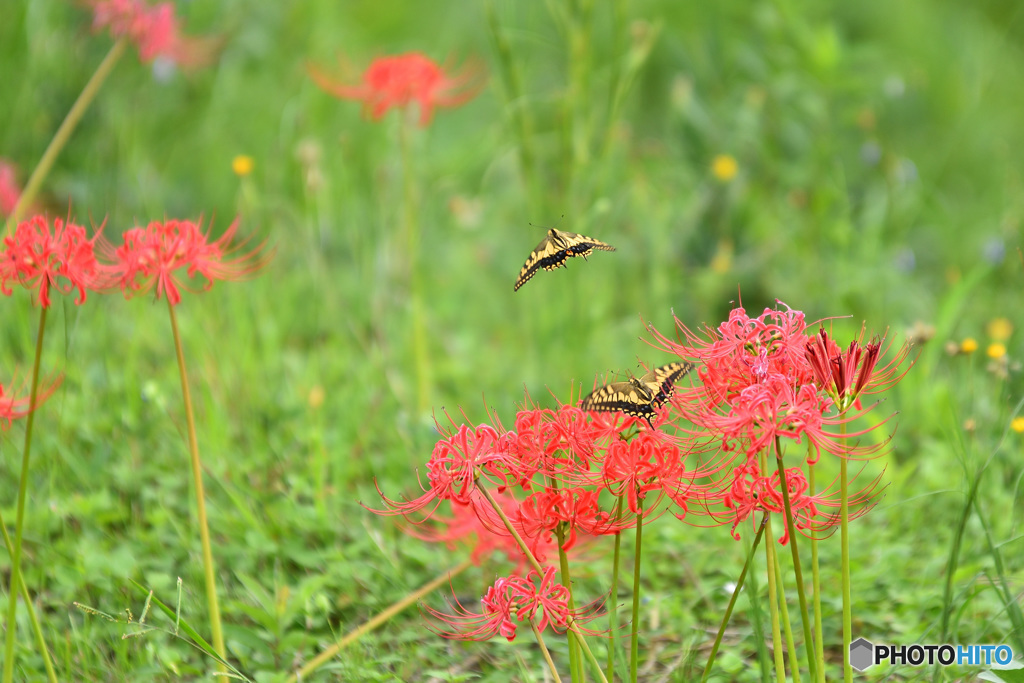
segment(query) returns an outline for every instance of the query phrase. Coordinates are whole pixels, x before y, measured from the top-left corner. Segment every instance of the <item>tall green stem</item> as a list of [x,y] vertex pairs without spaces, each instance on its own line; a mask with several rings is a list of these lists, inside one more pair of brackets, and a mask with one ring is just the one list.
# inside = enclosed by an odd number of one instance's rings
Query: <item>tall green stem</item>
[[631,633],[630,662],[630,677],[631,683],[637,683],[639,654],[638,649],[639,627],[641,562],[643,519],[643,499],[637,496],[636,535],[634,561],[633,592]]
[[7,234],[11,234],[13,227],[21,218],[25,210],[31,205],[60,152],[66,144],[72,133],[126,48],[128,42],[126,38],[120,38],[113,46],[85,86],[67,114],[31,175],[7,222]]
[[506,109],[512,118],[517,139],[520,165],[529,205],[530,213],[534,214],[541,209],[542,201],[537,171],[536,156],[534,151],[533,126],[522,85],[522,80],[509,43],[499,22],[493,0],[489,0],[485,5],[488,24],[497,53],[501,76],[505,91]]
[[[558,548],[561,582],[569,591],[568,604],[570,612],[575,609],[575,602],[573,596],[573,587],[567,554],[564,549],[565,536],[563,523],[558,523],[556,527],[556,536]],[[571,632],[568,637],[571,676],[573,681],[582,681],[584,674],[581,660],[580,647],[575,635]]]
[[[543,575],[544,571],[540,564],[520,534],[491,493],[477,482],[477,488],[491,506],[502,521],[503,525],[513,538],[521,551],[527,559],[532,569]],[[574,618],[570,616],[568,626],[569,630],[576,636],[584,652],[602,683],[609,683],[607,679]]]
[[11,559],[11,574],[8,595],[8,606],[6,623],[5,652],[3,672],[3,683],[12,683],[13,675],[15,654],[16,616],[18,596],[23,579],[20,565],[22,549],[24,514],[27,490],[31,446],[38,390],[38,384],[45,329],[45,323],[48,309],[41,305],[32,374],[29,407],[27,418],[16,511],[15,534]]
[[577,213],[580,209],[581,190],[579,174],[589,163],[590,147],[590,85],[593,0],[568,0],[569,80],[566,102],[565,127],[566,144],[565,179],[571,210]]
[[531,621],[531,626],[543,656],[553,676],[555,683],[562,683],[560,676],[547,648],[541,632],[535,622]]
[[[607,678],[613,681],[614,675],[615,656],[617,647],[617,637],[618,621],[617,617],[618,599],[618,591],[620,567],[621,531],[616,531],[614,536],[613,573],[608,609],[609,617],[609,638],[607,664]],[[624,496],[619,495],[615,516],[616,521],[621,518],[624,501]]]
[[776,436],[775,443],[777,465],[780,481],[780,487],[782,492],[787,530],[793,563],[793,568],[803,629],[804,642],[812,681],[817,679],[817,671],[813,639],[797,541],[796,531],[791,506],[786,473],[781,448],[780,439]]
[[787,652],[793,683],[801,683],[799,660],[794,639],[792,625],[789,615],[784,580],[778,553],[775,553],[775,566],[782,626],[783,626]]
[[[214,650],[223,659],[227,658],[222,629],[213,558],[205,504],[205,498],[200,457],[197,440],[191,395],[187,375],[185,360],[174,307],[168,298],[168,305],[181,381],[189,444],[191,464],[196,492],[197,508],[203,557],[205,584]],[[226,672],[226,667],[220,663],[221,672]]]
[[[846,457],[840,457],[840,497],[841,552],[842,598],[843,626],[843,670],[845,683],[852,683],[852,668],[850,662],[850,645],[852,638],[852,599],[850,575],[849,538],[848,484],[847,463]],[[841,422],[841,431],[845,431],[843,428],[845,424]]]
[[777,588],[775,566],[775,542],[770,517],[766,526],[769,539],[766,545],[766,557],[769,607],[772,629],[773,654],[775,666],[776,679],[777,683],[785,683],[786,678],[777,594]]
[[709,677],[726,628],[730,619],[737,599],[742,589],[744,582],[758,545],[765,530],[769,515],[765,513],[760,524],[753,543],[750,549],[725,612],[713,645],[701,679],[701,683],[706,683]]
[[[57,683],[57,678],[52,659],[46,644],[30,593],[25,582],[20,581],[22,599],[24,599],[39,652],[43,658],[47,673],[47,677],[50,683]],[[0,528],[9,557],[13,555],[13,547],[6,526],[0,514]]]
[[[811,539],[812,580],[813,598],[814,622],[815,648],[818,675],[816,680],[820,683],[824,683],[825,664],[824,659],[823,632],[818,545],[818,538],[812,534]],[[808,464],[809,495],[816,496],[815,475],[815,468],[814,464]]]
[[413,345],[414,362],[416,377],[416,407],[419,414],[427,412],[431,407],[430,392],[432,374],[429,353],[427,346],[429,340],[425,328],[419,253],[420,234],[417,213],[417,195],[411,145],[411,122],[408,117],[408,112],[403,112],[400,127],[400,149],[403,171],[402,216],[403,236],[407,242],[410,279],[410,300],[412,324],[411,340]]

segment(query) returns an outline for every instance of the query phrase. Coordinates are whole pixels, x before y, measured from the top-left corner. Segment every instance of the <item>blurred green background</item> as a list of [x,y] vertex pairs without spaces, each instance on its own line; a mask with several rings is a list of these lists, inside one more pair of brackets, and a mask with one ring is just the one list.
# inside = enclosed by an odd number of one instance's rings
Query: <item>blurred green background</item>
[[[1020,326],[1024,35],[1024,6],[1013,2],[638,2],[586,3],[336,1],[177,3],[186,32],[216,40],[216,62],[194,70],[140,64],[134,50],[122,59],[64,150],[43,191],[49,210],[104,226],[108,237],[149,220],[204,217],[218,234],[237,215],[245,232],[276,247],[276,258],[258,278],[186,297],[179,310],[196,399],[229,650],[254,680],[279,680],[338,636],[464,556],[409,539],[358,504],[375,505],[374,477],[391,496],[416,489],[414,469],[427,461],[442,407],[481,422],[485,399],[509,427],[525,390],[544,405],[568,399],[569,384],[668,360],[645,344],[644,320],[669,333],[673,313],[690,326],[717,325],[739,299],[752,315],[780,300],[817,320],[832,317],[840,339],[865,327],[900,339],[916,324],[934,328],[916,366],[880,411],[900,410],[893,454],[868,467],[891,483],[879,507],[854,527],[855,633],[893,643],[936,642],[946,564],[970,480],[994,453],[978,497],[1016,593],[1023,579],[1020,433],[1007,429],[1021,393],[1019,333],[1010,338],[1004,358],[988,359],[986,325],[998,316]],[[84,615],[69,605],[76,600],[113,613],[142,606],[133,578],[173,603],[175,576],[186,580],[182,614],[201,626],[205,612],[176,366],[164,305],[110,295],[76,307],[66,298],[51,317],[43,372],[65,372],[64,384],[38,416],[26,535],[26,581],[37,592],[49,640],[67,680],[192,679],[212,665],[179,640],[160,632],[121,641],[127,627]],[[13,0],[4,6],[0,23],[0,155],[18,164],[23,182],[73,101],[113,43],[75,2]],[[693,528],[667,517],[653,525],[645,617],[651,680],[686,681],[699,668],[745,551],[722,529]],[[490,79],[475,100],[441,111],[410,139],[420,249],[411,256],[404,230],[399,114],[371,122],[356,102],[339,101],[313,85],[308,64],[340,73],[339,58],[359,73],[373,58],[417,50],[448,66],[484,65]],[[543,680],[538,653],[529,644],[456,644],[428,634],[414,610],[351,648],[312,680]],[[973,517],[954,579],[957,642],[1008,642],[1009,619],[990,585],[993,557]],[[609,241],[618,248],[511,289],[523,261],[549,225]],[[5,380],[31,365],[36,314],[23,291],[4,301]],[[716,680],[757,680],[762,676],[749,616],[742,613]],[[0,506],[12,520],[23,425],[16,424],[3,436]],[[418,398],[411,291],[421,296],[430,382],[425,406]],[[33,681],[41,672],[26,622],[19,624],[21,675]],[[477,595],[503,567],[473,569],[455,583],[460,595]],[[974,356],[947,356],[944,345],[969,336],[982,344]],[[720,154],[736,160],[735,177],[717,177],[712,166]],[[595,597],[607,589],[603,570],[582,578]],[[238,154],[255,160],[250,176],[231,172]],[[931,673],[907,667],[883,674],[905,681]],[[832,644],[840,642],[838,613],[825,617]]]

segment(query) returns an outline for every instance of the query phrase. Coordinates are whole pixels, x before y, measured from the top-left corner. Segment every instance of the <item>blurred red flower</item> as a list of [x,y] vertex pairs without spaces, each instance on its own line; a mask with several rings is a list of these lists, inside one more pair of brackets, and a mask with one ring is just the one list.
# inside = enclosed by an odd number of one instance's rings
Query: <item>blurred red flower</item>
[[10,162],[4,159],[0,159],[0,216],[9,216],[13,211],[21,194],[21,188],[17,183],[15,166]]
[[[4,387],[0,384],[0,429],[6,430],[10,427],[13,420],[26,416],[45,401],[61,383],[62,377],[58,376],[51,383],[46,380],[41,381],[37,391],[35,406],[30,406],[30,396],[19,396],[6,393]],[[7,388],[10,389],[10,383]]]
[[3,250],[0,254],[0,289],[6,296],[11,294],[10,284],[15,281],[29,289],[38,289],[38,303],[45,308],[49,307],[51,287],[65,294],[77,289],[76,305],[84,303],[87,289],[100,290],[105,288],[107,283],[102,267],[94,256],[94,243],[98,234],[91,239],[87,239],[85,230],[82,226],[57,218],[50,223],[45,216],[38,215],[19,223],[13,236],[4,237]]
[[93,11],[93,27],[97,30],[107,27],[114,38],[126,37],[138,48],[140,59],[147,64],[160,56],[183,66],[198,66],[209,61],[212,56],[212,45],[204,39],[189,38],[182,35],[173,3],[165,2],[150,6],[143,0],[93,0],[89,3]]
[[116,248],[106,242],[101,242],[101,252],[115,263],[107,267],[113,282],[119,286],[127,297],[139,292],[146,292],[155,286],[157,300],[164,294],[173,306],[181,301],[180,287],[185,287],[180,271],[185,270],[184,279],[190,281],[198,275],[205,280],[204,289],[209,289],[215,280],[238,280],[246,278],[266,265],[274,254],[265,250],[265,243],[261,243],[251,250],[232,259],[227,258],[242,249],[248,240],[232,244],[238,225],[235,220],[218,240],[211,241],[209,233],[203,234],[199,222],[171,220],[163,222],[152,222],[145,228],[137,227],[124,232],[122,245]]
[[435,107],[455,107],[466,103],[478,94],[484,82],[484,70],[475,64],[467,66],[456,72],[446,72],[443,68],[421,53],[412,52],[401,55],[379,58],[373,61],[363,74],[361,83],[353,85],[338,82],[313,65],[307,67],[310,75],[320,88],[341,99],[358,100],[364,102],[364,109],[374,120],[378,120],[392,108],[404,108],[414,101],[419,105],[419,125],[424,126],[430,122]]

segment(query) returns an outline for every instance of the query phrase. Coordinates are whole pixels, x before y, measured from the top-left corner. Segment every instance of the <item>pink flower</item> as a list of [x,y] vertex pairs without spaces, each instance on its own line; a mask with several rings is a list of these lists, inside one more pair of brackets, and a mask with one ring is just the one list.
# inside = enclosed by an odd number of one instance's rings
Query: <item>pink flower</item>
[[123,291],[126,297],[155,288],[157,300],[164,294],[172,305],[177,305],[181,299],[180,288],[188,288],[185,281],[191,282],[197,275],[204,281],[202,289],[209,289],[215,280],[240,280],[252,275],[268,263],[273,254],[264,251],[264,242],[240,256],[228,257],[243,248],[247,240],[232,244],[238,225],[236,220],[216,241],[211,241],[209,231],[203,235],[198,222],[171,220],[164,222],[151,222],[146,228],[136,227],[124,232],[122,245],[116,248],[105,242],[101,243],[101,252],[115,263],[106,270]]
[[400,55],[380,58],[373,61],[362,76],[362,82],[357,85],[348,85],[335,81],[314,66],[308,68],[310,75],[320,88],[339,98],[363,101],[365,110],[377,121],[392,108],[407,108],[413,101],[418,104],[420,115],[419,125],[424,126],[430,122],[435,107],[458,107],[476,96],[483,84],[482,68],[468,67],[457,73],[446,73],[443,68],[421,53],[412,52]]
[[181,32],[172,2],[164,2],[151,6],[143,0],[90,0],[93,11],[93,26],[96,31],[107,27],[114,39],[125,37],[137,46],[141,61],[148,63],[159,57],[163,57],[183,66],[198,66],[209,61],[212,51],[206,41],[184,37]]
[[107,285],[107,280],[94,255],[94,244],[99,232],[89,240],[82,226],[59,219],[49,222],[45,216],[38,215],[29,220],[19,223],[13,236],[4,237],[3,250],[0,254],[0,290],[6,295],[11,295],[10,283],[16,282],[29,289],[37,289],[37,300],[42,307],[49,308],[51,288],[66,294],[77,290],[76,304],[85,303],[87,290],[103,290]]
[[10,162],[5,159],[0,159],[0,215],[5,217],[11,215],[19,200],[22,190],[17,182],[16,175],[16,167]]

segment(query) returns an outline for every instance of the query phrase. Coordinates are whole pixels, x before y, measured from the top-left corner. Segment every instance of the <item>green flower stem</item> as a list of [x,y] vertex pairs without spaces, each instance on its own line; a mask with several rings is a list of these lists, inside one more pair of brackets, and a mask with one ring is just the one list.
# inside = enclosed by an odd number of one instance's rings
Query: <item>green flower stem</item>
[[639,630],[640,595],[641,555],[642,547],[643,513],[643,498],[637,497],[637,504],[635,553],[634,560],[633,595],[630,654],[630,683],[637,683],[639,656],[638,646]]
[[411,340],[413,345],[413,353],[416,378],[416,407],[419,414],[426,413],[431,407],[430,390],[432,382],[432,370],[427,345],[429,340],[425,328],[419,253],[420,232],[417,216],[417,195],[411,145],[411,124],[406,110],[401,118],[400,127],[400,149],[403,171],[402,214],[403,236],[407,242],[408,252],[408,265],[410,276],[410,301],[412,324]]
[[129,40],[125,38],[121,38],[115,43],[83,89],[62,122],[30,177],[8,220],[6,228],[9,236],[27,208],[31,205],[57,157],[103,84],[124,52]]
[[553,676],[555,683],[561,683],[561,679],[545,643],[541,632],[538,628],[535,622],[531,621],[531,626],[541,650],[544,658]]
[[766,556],[769,604],[772,630],[773,653],[777,683],[786,683],[785,667],[777,595],[775,564],[775,542],[770,517],[766,526],[769,539],[766,545]]
[[[201,464],[196,433],[193,408],[182,345],[174,307],[168,298],[168,307],[180,374],[187,425],[191,464],[196,492],[197,508],[203,557],[205,583],[213,644],[215,650],[220,657],[226,660],[227,656],[222,629],[218,599],[214,564],[207,518]],[[219,664],[222,674],[227,671],[223,664]]]
[[8,595],[8,606],[6,622],[5,653],[3,671],[3,683],[11,683],[13,679],[15,648],[17,598],[22,583],[21,560],[25,504],[27,493],[31,445],[37,399],[40,367],[45,331],[45,324],[48,308],[41,306],[34,358],[30,393],[29,410],[26,420],[26,426],[16,511],[15,534],[11,556],[11,574]]
[[[847,458],[840,456],[840,493],[841,557],[843,630],[843,670],[845,683],[852,683],[852,668],[850,662],[849,648],[852,638],[852,599],[850,575],[848,487]],[[841,422],[841,431],[845,424]]]
[[[496,512],[526,558],[532,568],[543,576],[543,569],[522,537],[512,524],[502,508],[493,497],[491,493],[477,481],[477,488]],[[588,659],[597,673],[602,683],[608,683],[608,679],[601,668],[574,618],[570,616],[568,626],[569,630],[576,636]]]
[[[818,551],[818,540],[812,533],[811,542],[812,581],[813,597],[814,623],[815,646],[818,678],[818,683],[825,683],[824,675],[825,671],[821,598],[819,560]],[[809,463],[808,469],[809,495],[816,495],[815,478],[815,466]]]
[[753,544],[750,549],[725,612],[713,645],[701,679],[701,683],[706,683],[709,677],[726,628],[729,622],[737,599],[742,589],[749,568],[751,564],[758,545],[765,530],[769,515],[765,513],[759,526]]
[[567,11],[568,24],[569,58],[568,68],[569,76],[568,91],[566,95],[565,137],[567,142],[565,186],[569,189],[571,211],[579,212],[582,193],[580,174],[590,161],[590,101],[591,47],[593,27],[593,0],[569,0]]
[[792,675],[793,683],[801,683],[799,658],[796,650],[791,621],[789,615],[784,580],[778,553],[775,553],[775,569],[778,589],[781,614],[781,621],[783,626],[786,645],[786,650],[789,660],[789,664]]
[[[52,683],[57,683],[57,676],[34,608],[34,604],[25,582],[21,580],[21,594],[26,604],[32,628],[36,639],[38,651],[42,655],[46,669],[48,681]],[[9,556],[13,556],[13,548],[12,543],[1,515],[0,516],[0,528]]]
[[347,634],[307,663],[287,679],[287,683],[296,683],[300,680],[306,680],[311,673],[338,655],[340,651],[366,634],[374,630],[424,597],[463,572],[473,565],[472,560],[468,559],[436,577],[391,605]]
[[535,213],[541,209],[542,201],[535,160],[533,126],[526,103],[520,74],[509,43],[499,23],[493,0],[488,0],[485,5],[488,24],[498,57],[499,71],[505,92],[506,108],[513,120],[514,130],[518,140],[519,163],[527,195],[530,212]]
[[[617,647],[617,637],[618,621],[617,617],[619,577],[620,569],[621,531],[617,531],[614,536],[613,572],[608,611],[609,615],[609,639],[607,663],[607,678],[613,681],[614,675],[615,654]],[[618,500],[615,519],[620,519],[624,503],[624,496],[618,496]]]
[[[556,527],[556,536],[558,547],[561,583],[569,590],[568,605],[570,611],[575,609],[572,580],[567,555],[563,547],[565,541],[564,524],[559,522]],[[570,665],[570,671],[573,681],[582,681],[584,676],[582,665],[579,645],[574,634],[569,634],[568,638]]]
[[775,443],[777,466],[783,498],[787,530],[793,563],[793,568],[803,629],[804,641],[812,681],[817,679],[817,671],[813,639],[798,548],[796,531],[791,506],[786,475],[781,448],[780,439],[776,436]]

